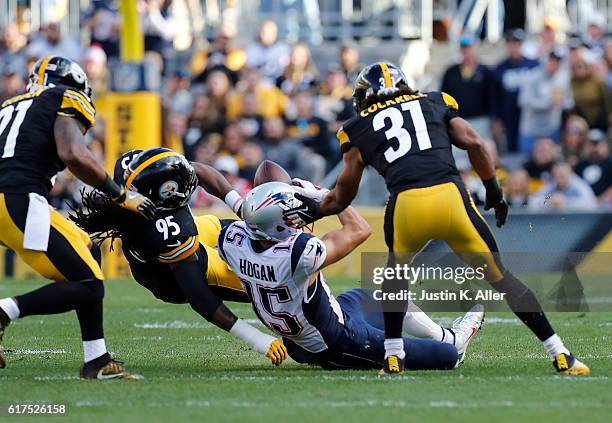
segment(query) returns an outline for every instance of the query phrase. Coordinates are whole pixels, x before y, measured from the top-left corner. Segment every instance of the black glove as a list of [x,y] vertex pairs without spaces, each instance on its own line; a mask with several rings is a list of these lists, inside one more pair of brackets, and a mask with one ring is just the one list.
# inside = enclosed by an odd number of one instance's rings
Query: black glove
[[283,212],[283,216],[286,222],[300,228],[312,223],[323,217],[320,212],[320,203],[313,199],[297,193],[293,196],[302,203],[298,206],[288,209]]
[[484,208],[485,212],[493,208],[495,212],[496,222],[497,227],[500,228],[504,225],[507,219],[508,211],[508,205],[503,197],[503,192],[495,176],[494,178],[484,181],[483,181],[486,191],[486,198]]

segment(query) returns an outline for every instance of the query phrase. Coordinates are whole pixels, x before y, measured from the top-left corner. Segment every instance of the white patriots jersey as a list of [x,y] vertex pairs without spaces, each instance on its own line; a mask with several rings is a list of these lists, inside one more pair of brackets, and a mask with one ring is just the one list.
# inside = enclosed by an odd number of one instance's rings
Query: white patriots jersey
[[[304,349],[313,353],[317,353],[326,350],[328,346],[316,326],[306,316],[302,305],[308,305],[308,281],[312,275],[318,271],[325,261],[326,251],[324,243],[313,235],[301,232],[262,251],[255,250],[245,230],[245,223],[240,221],[233,223],[222,230],[219,236],[218,248],[220,255],[228,264],[241,281],[243,287],[251,300],[253,308],[259,318],[267,327],[278,335],[289,339]],[[321,273],[318,274],[318,288],[324,289],[327,295],[323,296],[326,303],[318,307],[329,307],[337,317],[339,323],[344,324],[343,315],[340,306],[332,294]]]

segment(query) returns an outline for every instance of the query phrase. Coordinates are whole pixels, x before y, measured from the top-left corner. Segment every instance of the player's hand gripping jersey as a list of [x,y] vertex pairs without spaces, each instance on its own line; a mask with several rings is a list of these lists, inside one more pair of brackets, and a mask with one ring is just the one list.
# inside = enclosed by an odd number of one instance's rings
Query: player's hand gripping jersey
[[75,117],[87,130],[95,123],[95,108],[91,99],[82,92],[62,86],[43,87],[39,90],[8,99],[1,105],[0,112],[0,193],[35,193],[46,196],[52,186],[52,180],[57,173],[63,170],[66,166],[58,157],[54,133],[55,120],[58,115]]
[[372,105],[353,118],[346,122],[337,134],[343,153],[354,147],[358,148],[365,163],[374,167],[384,178],[390,193],[395,194],[409,188],[424,187],[452,181],[456,181],[460,179],[452,154],[451,141],[448,134],[447,125],[450,119],[458,116],[456,101],[449,95],[439,92],[430,92],[401,95]]

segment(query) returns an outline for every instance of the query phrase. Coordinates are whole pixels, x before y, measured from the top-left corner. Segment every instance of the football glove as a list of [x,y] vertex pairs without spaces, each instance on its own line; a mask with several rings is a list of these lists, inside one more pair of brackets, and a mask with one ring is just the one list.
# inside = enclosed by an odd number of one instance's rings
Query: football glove
[[504,225],[507,219],[508,211],[508,205],[503,196],[503,192],[497,180],[494,176],[493,178],[485,181],[483,181],[486,191],[486,196],[484,210],[487,211],[491,209],[494,209],[497,227],[500,228]]
[[274,339],[270,345],[266,355],[271,361],[273,365],[278,366],[286,359],[288,354],[286,348],[282,342],[278,339]]
[[320,203],[322,202],[326,195],[330,192],[329,189],[323,188],[309,181],[298,178],[292,178],[292,184],[296,192],[302,195],[310,198]]
[[127,190],[121,185],[119,196],[112,199],[116,204],[125,209],[141,215],[147,219],[150,220],[154,218],[156,213],[156,207],[152,201],[146,197],[136,192]]
[[300,228],[304,227],[314,222],[322,217],[320,210],[320,203],[314,199],[296,192],[294,197],[299,201],[299,205],[283,211],[283,216],[287,224]]

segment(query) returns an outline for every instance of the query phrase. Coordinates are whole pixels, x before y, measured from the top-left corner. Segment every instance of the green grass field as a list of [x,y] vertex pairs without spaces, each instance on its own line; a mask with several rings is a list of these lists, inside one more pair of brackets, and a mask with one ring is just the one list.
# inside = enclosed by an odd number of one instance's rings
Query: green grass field
[[[9,367],[0,371],[0,421],[176,422],[191,419],[209,422],[350,421],[479,421],[496,422],[600,421],[609,421],[612,414],[612,352],[612,313],[558,314],[552,316],[553,323],[574,353],[591,366],[591,377],[567,378],[556,376],[539,343],[511,314],[489,313],[485,326],[473,342],[466,363],[458,370],[446,372],[412,372],[396,378],[378,378],[374,372],[328,372],[289,361],[276,369],[262,357],[207,323],[188,307],[161,303],[132,280],[108,281],[105,306],[106,336],[110,350],[131,369],[144,375],[145,381],[80,381],[77,376],[82,354],[75,314],[24,319],[11,326],[5,339]],[[52,418],[42,417],[10,416],[6,410],[10,403],[33,402],[68,403],[68,415]],[[21,293],[40,285],[39,281],[17,282],[8,280],[0,282],[0,297]],[[229,304],[240,317],[255,318],[247,304]],[[349,281],[338,281],[332,286],[336,295],[350,288]],[[438,316],[448,322],[450,315]]]

